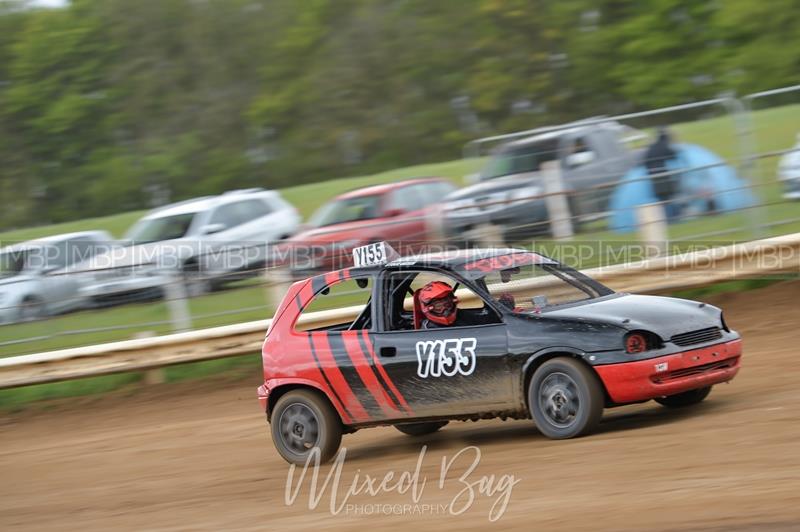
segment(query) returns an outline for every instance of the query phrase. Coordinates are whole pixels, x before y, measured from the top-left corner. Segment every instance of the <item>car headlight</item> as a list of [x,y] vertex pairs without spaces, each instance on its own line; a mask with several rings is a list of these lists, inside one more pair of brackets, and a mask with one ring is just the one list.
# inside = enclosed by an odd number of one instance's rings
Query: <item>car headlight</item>
[[639,330],[626,334],[624,338],[624,343],[625,351],[629,354],[635,354],[644,352],[649,350],[662,348],[662,344],[660,338],[652,332]]
[[539,186],[530,186],[519,189],[510,192],[509,197],[509,201],[513,202],[517,201],[533,199],[542,194],[542,188]]

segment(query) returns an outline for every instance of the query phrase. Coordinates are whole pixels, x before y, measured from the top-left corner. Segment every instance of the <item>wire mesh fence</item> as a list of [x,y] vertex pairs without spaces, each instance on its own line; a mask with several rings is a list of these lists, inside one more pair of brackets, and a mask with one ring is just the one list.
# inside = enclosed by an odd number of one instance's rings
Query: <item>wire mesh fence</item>
[[[41,251],[36,264],[22,246],[0,255],[0,357],[268,318],[289,281],[351,265],[351,248],[375,240],[387,240],[402,254],[449,250],[478,245],[507,245],[538,250],[579,268],[608,265],[669,252],[800,231],[800,205],[790,193],[795,174],[780,175],[781,161],[800,152],[791,123],[800,125],[800,86],[737,100],[729,98],[530,131],[471,144],[467,150],[470,156],[482,154],[485,145],[504,143],[492,156],[502,155],[509,141],[520,142],[506,159],[505,175],[490,157],[478,184],[490,192],[443,200],[424,210],[368,220],[357,238],[343,235],[339,228],[319,229],[312,243],[299,241],[218,243],[206,250],[189,243],[190,254],[169,243],[156,247],[149,259],[123,265],[95,260],[126,252],[122,245],[100,239],[88,247]],[[673,134],[671,148],[677,152],[692,144],[716,155],[712,158],[686,157],[677,165],[646,156],[661,127]],[[555,190],[541,180],[545,166],[558,176]],[[775,128],[775,116],[795,113],[798,119]],[[656,206],[658,216],[643,219],[641,205]],[[563,222],[570,228],[566,238],[554,229]],[[615,136],[589,138],[604,127]],[[661,233],[649,231],[653,226],[661,227]]]

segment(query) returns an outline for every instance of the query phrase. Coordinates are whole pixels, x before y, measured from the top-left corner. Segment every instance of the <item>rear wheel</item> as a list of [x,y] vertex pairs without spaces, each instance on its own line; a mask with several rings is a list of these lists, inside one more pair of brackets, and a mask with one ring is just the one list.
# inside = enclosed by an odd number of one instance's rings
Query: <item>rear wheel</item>
[[672,408],[677,408],[689,406],[702,402],[709,394],[712,388],[711,385],[707,387],[701,388],[674,395],[657,398],[654,398],[656,402],[664,406]]
[[327,462],[337,453],[341,442],[342,426],[340,418],[327,400],[317,393],[309,390],[295,390],[287,393],[278,400],[273,410],[271,418],[271,431],[274,444],[280,455],[290,463],[304,466],[313,448],[319,448],[321,464]]
[[535,371],[529,386],[528,395],[530,412],[539,430],[546,436],[553,439],[566,439],[586,434],[598,424],[602,416],[604,404],[604,398],[600,383],[591,370],[579,361],[569,358],[559,358],[547,361]]
[[402,433],[412,436],[421,436],[431,434],[437,431],[449,423],[446,421],[442,421],[438,422],[427,422],[403,424],[395,425],[395,428]]

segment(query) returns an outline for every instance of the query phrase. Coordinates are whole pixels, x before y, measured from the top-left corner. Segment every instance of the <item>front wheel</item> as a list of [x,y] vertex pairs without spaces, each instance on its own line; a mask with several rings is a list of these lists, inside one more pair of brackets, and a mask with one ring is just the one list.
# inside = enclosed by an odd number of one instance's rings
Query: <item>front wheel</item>
[[576,437],[588,433],[600,422],[604,406],[604,398],[600,383],[590,368],[578,361],[570,358],[561,357],[547,361],[536,370],[529,385],[528,393],[529,409],[538,429],[546,436],[553,439],[564,439]]
[[431,434],[448,424],[447,420],[439,422],[427,422],[403,424],[395,425],[395,428],[402,433],[412,436],[421,436]]
[[18,322],[28,322],[40,319],[46,315],[45,306],[41,300],[35,297],[29,296],[24,299],[18,309]]
[[271,431],[274,444],[280,455],[290,464],[305,465],[313,448],[319,448],[320,463],[328,462],[338,452],[342,435],[342,424],[340,418],[329,402],[317,393],[309,390],[295,390],[287,393],[278,399],[271,416]]
[[689,406],[699,403],[705,399],[709,394],[712,388],[710,385],[706,387],[700,388],[674,395],[656,398],[655,399],[656,402],[664,406],[672,408],[677,408]]

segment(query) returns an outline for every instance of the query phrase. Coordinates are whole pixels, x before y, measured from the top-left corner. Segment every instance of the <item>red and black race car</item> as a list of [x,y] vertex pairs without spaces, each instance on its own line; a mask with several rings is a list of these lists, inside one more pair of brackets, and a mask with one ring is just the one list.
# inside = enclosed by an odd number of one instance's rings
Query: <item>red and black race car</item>
[[[707,304],[672,298],[618,293],[573,269],[542,255],[518,249],[478,249],[396,258],[383,242],[353,250],[356,266],[293,283],[277,310],[263,345],[264,384],[258,388],[259,403],[266,414],[277,450],[289,463],[304,463],[315,446],[324,462],[336,454],[343,434],[367,427],[391,424],[410,436],[435,432],[451,420],[532,418],[542,434],[559,440],[588,433],[600,420],[604,408],[654,399],[669,408],[700,403],[715,384],[730,381],[740,369],[741,336],[727,327],[720,309]],[[335,296],[351,304],[345,311],[330,308]],[[424,298],[450,292],[452,305]]]

